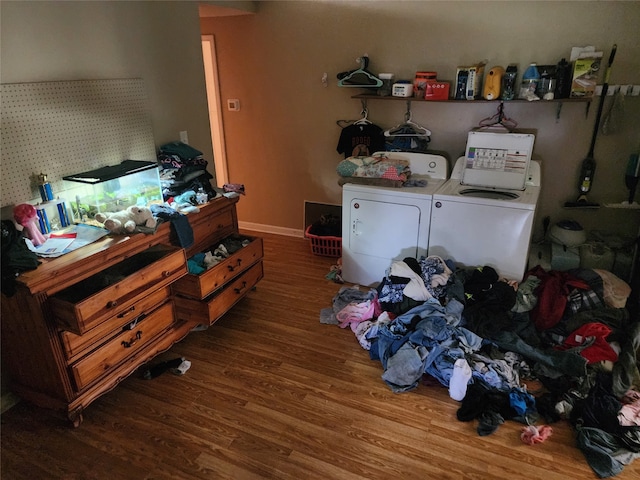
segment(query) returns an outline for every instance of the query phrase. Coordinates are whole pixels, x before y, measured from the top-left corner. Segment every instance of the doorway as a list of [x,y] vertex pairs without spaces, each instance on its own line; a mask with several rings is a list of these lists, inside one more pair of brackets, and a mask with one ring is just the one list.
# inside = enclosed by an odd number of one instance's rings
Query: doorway
[[202,51],[205,74],[209,116],[213,149],[215,175],[217,186],[220,187],[229,182],[228,177],[224,131],[220,94],[218,70],[215,45],[215,40],[213,35],[202,35]]

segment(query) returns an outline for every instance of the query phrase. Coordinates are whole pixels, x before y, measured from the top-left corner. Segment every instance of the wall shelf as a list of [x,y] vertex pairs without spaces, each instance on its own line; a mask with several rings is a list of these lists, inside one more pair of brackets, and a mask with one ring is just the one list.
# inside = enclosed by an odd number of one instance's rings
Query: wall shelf
[[497,104],[503,102],[507,104],[512,103],[542,104],[555,103],[562,103],[566,102],[573,103],[590,103],[594,98],[568,98],[548,100],[530,101],[521,99],[507,100],[499,100],[501,99],[491,100],[480,99],[472,100],[457,100],[453,99],[441,100],[427,100],[422,98],[408,97],[380,96],[376,94],[357,94],[350,97],[355,99],[368,100],[400,101],[411,102],[440,103],[493,103]]

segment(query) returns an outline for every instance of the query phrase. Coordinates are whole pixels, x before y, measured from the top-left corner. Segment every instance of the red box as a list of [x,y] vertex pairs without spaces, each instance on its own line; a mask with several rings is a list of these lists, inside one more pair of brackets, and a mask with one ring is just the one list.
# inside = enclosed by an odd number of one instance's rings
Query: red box
[[431,81],[427,83],[425,97],[426,100],[448,100],[449,96],[450,85],[449,82],[439,81]]

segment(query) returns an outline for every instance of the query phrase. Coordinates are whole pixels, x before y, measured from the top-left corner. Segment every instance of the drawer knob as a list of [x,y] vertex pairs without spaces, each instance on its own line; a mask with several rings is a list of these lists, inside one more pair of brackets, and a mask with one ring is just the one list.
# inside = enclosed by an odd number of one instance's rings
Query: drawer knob
[[136,333],[128,342],[126,341],[122,341],[121,344],[122,344],[124,348],[129,348],[133,346],[137,341],[141,339],[142,335],[142,331],[138,330]]
[[117,306],[118,305],[118,301],[116,300],[111,300],[106,304],[106,308],[111,309]]
[[240,267],[242,262],[242,259],[237,259],[237,265],[235,265],[229,264],[227,267],[229,271],[230,272],[234,272],[236,268]]
[[246,290],[247,282],[245,281],[243,281],[241,287],[238,287],[234,288],[234,292],[238,294],[240,294],[245,288]]
[[163,271],[162,274],[163,277],[166,278],[170,277],[171,276],[171,272],[169,271]]

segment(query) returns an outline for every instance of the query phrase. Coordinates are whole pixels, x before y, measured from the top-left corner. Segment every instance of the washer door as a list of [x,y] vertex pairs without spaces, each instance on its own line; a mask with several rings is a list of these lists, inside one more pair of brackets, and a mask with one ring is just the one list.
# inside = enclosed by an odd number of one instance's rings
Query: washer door
[[418,206],[355,198],[350,201],[349,218],[348,247],[353,253],[378,257],[393,258],[402,255],[416,257],[418,252],[421,212]]

